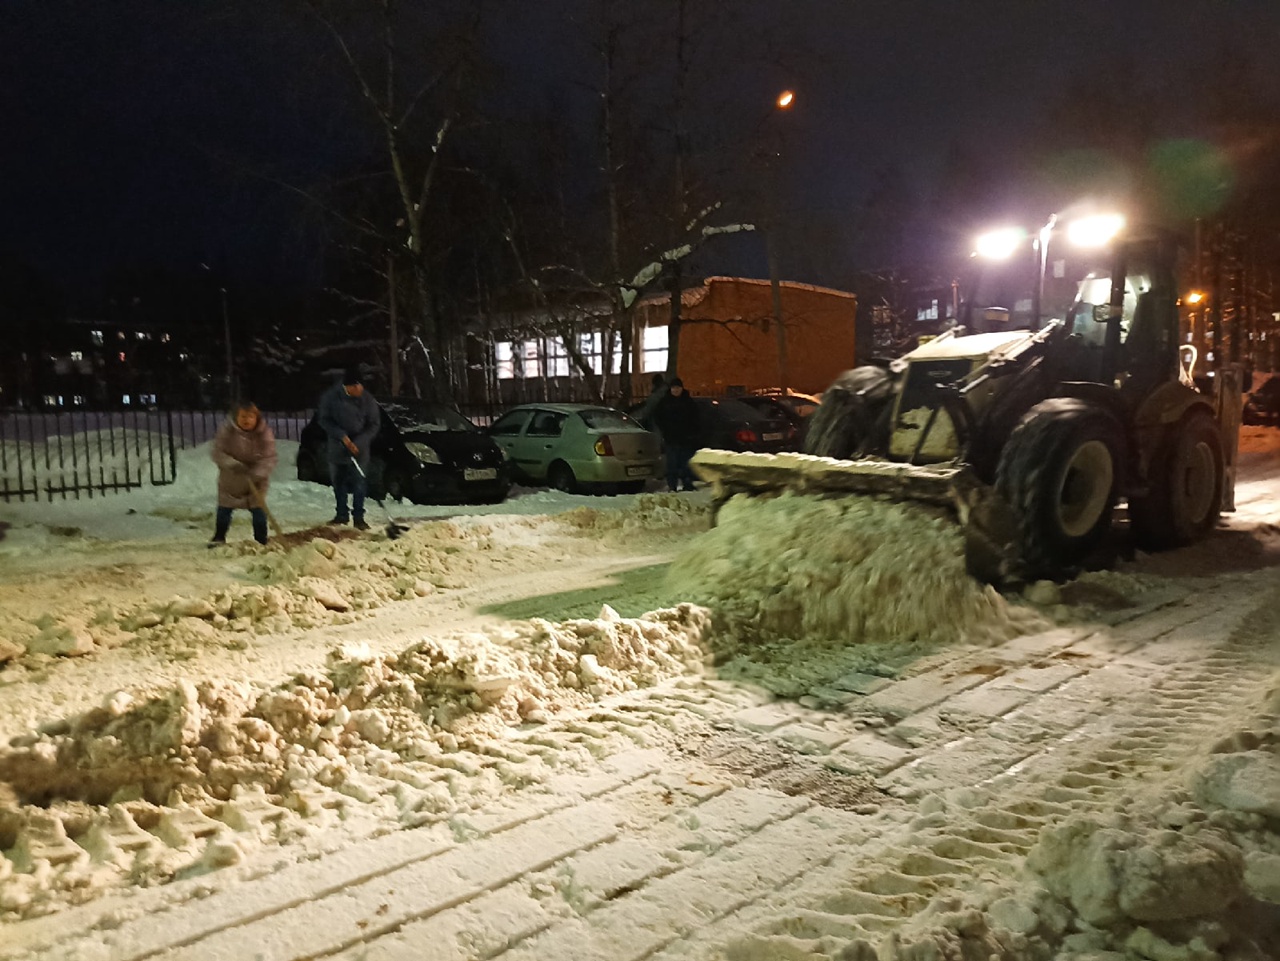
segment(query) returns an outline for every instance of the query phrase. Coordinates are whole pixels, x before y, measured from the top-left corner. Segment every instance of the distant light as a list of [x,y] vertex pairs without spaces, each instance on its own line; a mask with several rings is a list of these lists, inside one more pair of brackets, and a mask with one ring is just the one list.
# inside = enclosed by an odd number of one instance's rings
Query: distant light
[[1026,241],[1026,232],[1020,228],[1011,227],[991,231],[980,235],[975,242],[975,250],[978,256],[984,259],[1000,261],[1009,259]]
[[1191,291],[1186,298],[1186,303],[1193,305],[1198,304],[1203,300],[1205,295],[1199,291]]
[[1068,241],[1079,247],[1100,247],[1110,242],[1125,226],[1125,218],[1118,214],[1104,214],[1084,218],[1070,223],[1067,228]]
[[781,109],[786,109],[792,106],[795,99],[795,95],[793,91],[789,90],[785,90],[778,95],[776,102],[777,107]]

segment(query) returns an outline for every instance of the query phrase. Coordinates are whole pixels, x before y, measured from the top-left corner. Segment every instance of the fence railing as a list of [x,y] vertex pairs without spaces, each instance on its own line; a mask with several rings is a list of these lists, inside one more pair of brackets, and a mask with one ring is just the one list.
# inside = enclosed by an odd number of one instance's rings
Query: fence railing
[[[6,502],[39,499],[94,497],[147,486],[171,484],[177,476],[177,451],[210,441],[227,415],[224,411],[173,411],[141,410],[104,412],[82,411],[39,413],[0,411],[0,499]],[[310,417],[310,411],[293,412],[264,412],[264,416],[279,439],[297,440]]]

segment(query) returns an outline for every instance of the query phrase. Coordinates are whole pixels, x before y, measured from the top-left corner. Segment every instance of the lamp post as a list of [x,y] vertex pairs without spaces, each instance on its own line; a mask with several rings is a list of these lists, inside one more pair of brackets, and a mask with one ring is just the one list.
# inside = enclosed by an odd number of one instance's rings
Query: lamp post
[[223,320],[225,352],[226,378],[229,400],[233,400],[236,393],[236,388],[234,375],[233,354],[227,292],[226,287],[220,287],[220,291]]
[[[783,319],[776,246],[777,204],[776,192],[777,170],[776,157],[781,155],[780,143],[777,150],[770,151],[769,169],[770,175],[766,188],[769,192],[769,220],[766,231],[766,252],[770,281],[772,315],[775,328],[779,389],[784,392],[788,389],[789,373],[788,346],[785,325]],[[795,92],[785,89],[776,97],[775,106],[778,111],[788,111],[795,102]]]

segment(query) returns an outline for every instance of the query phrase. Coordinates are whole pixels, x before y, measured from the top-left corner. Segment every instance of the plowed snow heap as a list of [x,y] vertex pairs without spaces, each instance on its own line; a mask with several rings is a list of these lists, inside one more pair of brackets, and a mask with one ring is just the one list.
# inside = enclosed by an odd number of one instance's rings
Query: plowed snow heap
[[961,530],[948,520],[919,509],[865,497],[824,498],[788,493],[772,499],[735,497],[722,507],[717,526],[699,538],[672,566],[671,583],[680,585],[683,598],[712,609],[722,649],[761,640],[798,639],[851,643],[891,641],[937,643],[964,641],[990,644],[1039,625],[1032,612],[1010,605],[998,592],[973,580],[966,574]]

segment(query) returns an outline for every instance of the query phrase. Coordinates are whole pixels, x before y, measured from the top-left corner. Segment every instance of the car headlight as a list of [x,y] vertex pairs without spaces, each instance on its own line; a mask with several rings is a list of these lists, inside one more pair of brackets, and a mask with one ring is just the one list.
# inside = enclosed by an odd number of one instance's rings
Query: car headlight
[[405,442],[405,449],[422,463],[432,465],[440,465],[442,462],[439,456],[435,450],[427,444],[419,442]]

